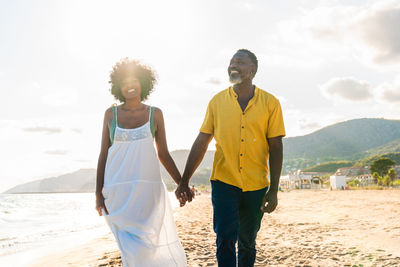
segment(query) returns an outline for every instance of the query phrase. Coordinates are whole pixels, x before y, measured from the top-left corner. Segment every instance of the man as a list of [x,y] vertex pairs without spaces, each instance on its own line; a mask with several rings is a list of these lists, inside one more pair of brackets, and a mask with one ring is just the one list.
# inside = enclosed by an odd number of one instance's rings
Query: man
[[[216,149],[211,177],[214,230],[217,236],[217,259],[219,267],[236,267],[236,242],[238,242],[238,266],[243,267],[254,266],[256,254],[255,243],[256,238],[264,212],[270,213],[274,211],[278,203],[277,196],[283,156],[282,138],[285,134],[283,119],[279,101],[272,95],[253,85],[252,81],[257,71],[258,63],[256,56],[248,50],[239,49],[231,60],[228,69],[229,80],[234,85],[216,94],[209,102],[205,118],[198,135],[191,149],[181,181],[176,191],[177,198],[192,201],[192,194],[188,186],[190,178],[202,160],[210,141],[214,137],[216,141]],[[270,168],[270,183],[267,178],[268,172],[268,157]]]

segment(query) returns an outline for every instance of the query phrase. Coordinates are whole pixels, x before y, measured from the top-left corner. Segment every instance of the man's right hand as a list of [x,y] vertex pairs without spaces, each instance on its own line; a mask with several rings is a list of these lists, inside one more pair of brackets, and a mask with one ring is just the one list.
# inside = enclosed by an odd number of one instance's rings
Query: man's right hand
[[195,141],[192,147],[188,157],[182,177],[177,188],[175,192],[176,197],[180,202],[181,207],[185,205],[186,201],[191,202],[194,197],[194,193],[189,187],[189,182],[190,178],[198,166],[201,162],[207,150],[208,144],[212,140],[213,136],[212,134],[208,134],[200,132]]
[[175,192],[175,194],[180,203],[180,206],[183,207],[187,201],[191,202],[194,197],[194,195],[192,191],[186,183],[180,183],[177,188]]

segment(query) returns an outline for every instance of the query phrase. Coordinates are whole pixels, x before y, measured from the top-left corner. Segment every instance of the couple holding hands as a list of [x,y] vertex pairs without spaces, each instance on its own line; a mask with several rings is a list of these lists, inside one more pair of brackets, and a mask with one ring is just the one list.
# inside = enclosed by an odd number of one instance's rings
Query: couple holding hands
[[[154,267],[187,266],[186,255],[178,237],[169,198],[160,175],[159,162],[161,162],[178,186],[175,193],[182,207],[195,196],[189,186],[189,180],[202,160],[212,138],[216,139],[216,146],[211,177],[213,216],[213,224],[216,235],[216,256],[219,267],[253,267],[256,256],[255,242],[263,214],[273,212],[278,204],[277,195],[283,155],[282,137],[286,136],[280,103],[273,95],[253,85],[252,81],[257,71],[259,61],[250,50],[240,49],[233,56],[228,67],[228,75],[232,86],[216,94],[209,102],[203,124],[189,154],[183,175],[180,174],[168,150],[162,110],[143,104],[152,91],[156,80],[154,72],[148,67],[134,60],[124,59],[115,64],[110,75],[111,93],[123,104],[107,109],[104,116],[101,147],[97,169],[96,194],[96,208],[100,215],[104,216],[114,235],[120,249],[123,266],[136,267]],[[236,255],[236,243],[238,243],[238,255]]]

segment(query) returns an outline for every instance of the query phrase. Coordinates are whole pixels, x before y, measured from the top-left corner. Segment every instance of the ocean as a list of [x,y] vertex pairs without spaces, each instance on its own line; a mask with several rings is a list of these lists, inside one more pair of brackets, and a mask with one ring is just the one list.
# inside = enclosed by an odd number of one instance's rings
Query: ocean
[[[104,235],[110,231],[103,217],[100,217],[95,209],[95,197],[93,193],[59,193],[57,194],[0,194],[0,266],[26,266],[27,262],[32,262],[33,258],[47,255],[58,250],[67,249],[90,240],[98,236]],[[178,206],[178,202],[174,196],[174,192],[169,192],[171,203],[174,208]]]

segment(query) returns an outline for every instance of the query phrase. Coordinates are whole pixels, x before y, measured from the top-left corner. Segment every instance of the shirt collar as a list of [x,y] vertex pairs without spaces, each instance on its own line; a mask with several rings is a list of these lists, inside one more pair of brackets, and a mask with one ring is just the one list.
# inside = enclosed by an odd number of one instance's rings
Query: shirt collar
[[[230,86],[228,89],[230,95],[236,99],[238,97],[237,93],[233,90],[233,86]],[[254,95],[252,99],[256,99],[258,95],[259,89],[256,85],[254,85],[255,89],[254,91]]]

